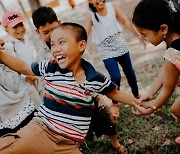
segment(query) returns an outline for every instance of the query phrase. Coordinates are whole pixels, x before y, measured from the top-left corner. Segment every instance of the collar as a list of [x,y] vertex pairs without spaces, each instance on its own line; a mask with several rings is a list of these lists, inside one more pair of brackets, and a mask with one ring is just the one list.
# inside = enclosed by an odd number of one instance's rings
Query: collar
[[[19,43],[24,43],[22,42],[19,40],[11,36],[9,36],[9,40],[12,42]],[[27,40],[25,37],[24,39],[24,42],[25,44]]]
[[98,73],[97,72],[93,66],[88,62],[83,59],[81,59],[81,64],[83,69],[84,69],[86,77],[86,80],[89,81],[95,77],[96,77]]

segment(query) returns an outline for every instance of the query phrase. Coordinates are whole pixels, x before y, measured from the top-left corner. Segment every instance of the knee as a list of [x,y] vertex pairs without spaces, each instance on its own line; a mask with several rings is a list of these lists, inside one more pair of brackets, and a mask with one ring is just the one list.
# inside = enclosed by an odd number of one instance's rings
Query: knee
[[173,115],[179,119],[180,119],[180,99],[179,97],[171,107],[171,111]]

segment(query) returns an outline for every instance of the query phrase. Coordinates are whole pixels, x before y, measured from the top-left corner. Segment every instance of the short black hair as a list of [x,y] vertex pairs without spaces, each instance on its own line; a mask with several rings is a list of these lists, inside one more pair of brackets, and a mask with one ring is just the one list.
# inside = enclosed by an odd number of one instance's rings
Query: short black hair
[[82,25],[75,23],[69,22],[65,22],[61,24],[56,27],[55,29],[59,27],[62,28],[70,30],[75,37],[77,42],[84,40],[87,42],[87,33],[85,29]]
[[140,27],[155,31],[157,31],[159,30],[161,25],[163,24],[167,24],[169,28],[170,31],[174,31],[175,32],[180,33],[180,28],[179,30],[180,24],[180,14],[178,9],[177,12],[173,11],[168,2],[166,1],[168,0],[141,0],[136,7],[133,15],[132,22],[136,25]]
[[50,24],[56,21],[58,22],[58,20],[57,16],[55,12],[51,7],[47,7],[43,6],[44,7],[39,7],[39,8],[33,11],[32,15],[32,19],[34,24],[37,29],[39,29],[40,26],[44,26],[47,24],[45,23],[50,23]]

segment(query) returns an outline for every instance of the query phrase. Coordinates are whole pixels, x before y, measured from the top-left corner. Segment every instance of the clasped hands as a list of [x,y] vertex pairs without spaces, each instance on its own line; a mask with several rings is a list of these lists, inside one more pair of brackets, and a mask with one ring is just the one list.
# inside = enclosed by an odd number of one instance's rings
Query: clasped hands
[[138,99],[138,103],[132,102],[133,103],[132,112],[133,113],[136,115],[148,115],[154,113],[157,109],[155,105],[155,99],[154,101],[153,97],[147,95],[149,94],[144,94],[146,95],[141,96],[139,100]]

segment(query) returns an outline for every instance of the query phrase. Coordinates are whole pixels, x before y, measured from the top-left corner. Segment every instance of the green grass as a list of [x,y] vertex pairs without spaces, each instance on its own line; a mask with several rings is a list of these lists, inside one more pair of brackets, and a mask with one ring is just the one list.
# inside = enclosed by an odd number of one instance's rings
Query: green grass
[[[130,154],[180,154],[180,146],[176,145],[174,141],[175,137],[180,136],[180,121],[176,121],[171,115],[170,108],[178,94],[174,92],[169,100],[166,102],[161,111],[158,112],[153,116],[148,115],[144,116],[136,116],[131,113],[131,107],[126,107],[122,105],[120,109],[121,116],[117,122],[117,133],[120,143],[124,145],[128,150]],[[139,67],[143,69],[138,69],[137,76],[140,89],[151,84],[153,82],[154,78],[158,73],[162,63],[162,60],[156,59],[148,63],[144,63],[144,65]],[[84,145],[83,150],[83,154],[112,154],[117,153],[113,149],[109,140],[107,136],[103,138],[94,138],[94,141],[86,141],[87,145],[90,150],[88,150]]]

